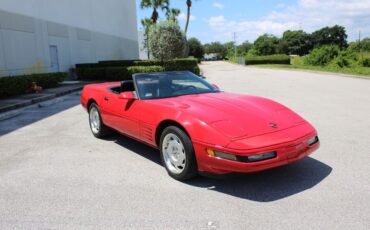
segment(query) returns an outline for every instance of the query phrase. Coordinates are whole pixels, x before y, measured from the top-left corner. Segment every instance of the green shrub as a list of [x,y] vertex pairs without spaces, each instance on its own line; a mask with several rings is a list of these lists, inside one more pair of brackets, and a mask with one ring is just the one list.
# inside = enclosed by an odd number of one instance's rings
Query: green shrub
[[77,77],[77,79],[81,80],[86,79],[83,77],[87,76],[85,74],[85,70],[88,68],[82,67],[77,67],[77,64],[75,70]]
[[245,64],[248,65],[267,64],[290,64],[290,58],[288,55],[282,54],[275,54],[277,55],[261,56],[246,56],[245,59]]
[[197,66],[195,66],[195,68],[194,66],[192,70],[188,70],[190,71],[197,75],[200,75],[200,68]]
[[197,64],[197,59],[174,59],[176,60],[172,60],[163,62],[162,66],[164,67],[165,71],[182,71],[187,70],[192,71],[195,67],[199,66]]
[[304,62],[307,65],[319,66],[323,66],[327,65],[334,59],[339,55],[340,50],[338,46],[334,45],[325,45],[327,46],[322,46],[318,48],[313,49],[311,53],[305,57]]
[[329,65],[331,66],[329,67],[335,67],[339,68],[350,67],[350,65],[351,65],[349,60],[345,58],[341,57],[336,57],[338,58],[333,59]]
[[370,67],[370,58],[365,58],[363,59],[361,65],[362,63],[362,66],[366,67]]
[[165,69],[161,66],[131,66],[127,68],[128,71],[131,75],[137,73],[146,73],[159,72],[163,72],[164,70]]
[[354,67],[358,66],[358,54],[357,54],[354,52],[347,50],[343,51],[341,51],[338,56],[331,61],[330,65],[333,67],[337,67],[341,68],[348,67]]
[[32,82],[36,82],[36,84],[44,88],[44,89],[48,88],[57,87],[59,83],[63,81],[66,77],[68,73],[63,73],[53,73],[37,74],[17,76],[0,77],[0,98],[6,97],[13,96],[26,93],[31,86]]
[[295,66],[300,66],[304,65],[304,58],[300,56],[295,56],[291,57],[291,64]]
[[99,61],[97,65],[99,65],[101,67],[114,67],[112,66],[119,67],[124,67],[133,66],[135,62],[139,61],[141,60],[109,60],[107,61]]
[[134,66],[128,67],[128,69],[132,74],[137,73],[149,73],[154,72],[173,71],[190,71],[194,73],[199,75],[200,71],[199,67],[197,66],[188,67],[184,66],[185,67],[177,66],[170,66],[170,65],[166,67],[160,66]]
[[85,79],[92,80],[98,80],[105,79],[106,77],[105,72],[105,68],[103,67],[92,67],[90,68],[83,68],[82,71],[77,68],[78,79],[81,80],[87,80]]
[[105,78],[103,79],[110,81],[120,81],[133,79],[131,74],[128,70],[127,67],[106,67],[105,70]]
[[195,58],[180,58],[176,59],[166,62],[172,64],[179,66],[181,65],[184,66],[193,66],[193,67],[198,65],[198,60]]
[[77,64],[75,65],[77,69],[78,68],[86,68],[99,67],[99,64],[97,63],[84,63],[82,64]]
[[198,60],[195,58],[177,58],[179,59],[167,60],[161,61],[157,59],[146,60],[138,61],[134,61],[133,65],[136,66],[151,66],[155,65],[168,67],[169,66],[185,66],[189,67],[189,66],[193,67],[198,65]]
[[148,59],[150,60],[135,61],[132,66],[151,66],[158,65],[156,66],[163,65],[163,62],[159,60],[155,59]]

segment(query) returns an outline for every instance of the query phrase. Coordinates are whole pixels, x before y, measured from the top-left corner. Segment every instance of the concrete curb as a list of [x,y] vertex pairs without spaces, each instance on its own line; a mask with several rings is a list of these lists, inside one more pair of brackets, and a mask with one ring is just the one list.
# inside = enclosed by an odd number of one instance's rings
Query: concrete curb
[[82,85],[71,89],[56,93],[44,96],[38,97],[33,99],[18,103],[7,106],[6,106],[0,108],[0,113],[2,113],[17,109],[34,104],[35,104],[52,99],[58,97],[75,92],[81,90],[82,90],[83,86]]
[[12,111],[11,111],[3,113],[0,114],[0,121],[6,120],[12,118],[21,114],[21,110],[14,110]]
[[65,100],[62,98],[56,98],[56,99],[45,101],[38,104],[38,107],[45,107],[56,104]]

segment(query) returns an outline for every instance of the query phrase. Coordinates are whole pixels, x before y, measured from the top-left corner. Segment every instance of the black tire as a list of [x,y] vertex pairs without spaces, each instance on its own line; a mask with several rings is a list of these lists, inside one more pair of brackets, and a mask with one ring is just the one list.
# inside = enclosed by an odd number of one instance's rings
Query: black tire
[[[93,135],[97,138],[103,138],[109,136],[112,132],[112,130],[104,124],[102,119],[101,117],[100,110],[97,104],[96,103],[92,103],[89,108],[89,123],[90,129]],[[91,115],[92,111],[97,111],[98,114],[99,124],[97,128],[98,129],[94,129],[92,124]]]
[[[194,149],[191,140],[187,134],[181,129],[175,126],[169,126],[163,130],[160,140],[160,150],[162,163],[171,177],[177,180],[182,181],[190,179],[196,176],[198,172],[197,169],[197,164]],[[165,158],[163,148],[163,143],[165,138],[168,134],[172,134],[179,138],[182,143],[183,146],[185,151],[185,165],[181,173],[173,173],[168,167],[165,161]]]

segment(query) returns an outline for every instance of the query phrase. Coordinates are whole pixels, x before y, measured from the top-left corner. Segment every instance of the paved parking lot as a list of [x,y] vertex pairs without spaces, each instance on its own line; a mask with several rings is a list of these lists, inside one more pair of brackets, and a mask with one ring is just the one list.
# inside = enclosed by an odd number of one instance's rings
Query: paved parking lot
[[43,107],[32,106],[25,109],[16,117],[0,122],[0,229],[291,229],[370,229],[370,80],[296,71],[249,68],[222,62],[206,62],[201,66],[208,81],[218,84],[223,90],[268,97],[292,108],[317,127],[321,140],[321,149],[298,163],[260,173],[225,179],[213,179],[200,177],[185,183],[171,179],[160,164],[159,152],[128,138],[116,135],[106,140],[95,139],[90,132],[87,120],[87,114],[79,105],[79,95],[73,94],[63,97],[58,103]]

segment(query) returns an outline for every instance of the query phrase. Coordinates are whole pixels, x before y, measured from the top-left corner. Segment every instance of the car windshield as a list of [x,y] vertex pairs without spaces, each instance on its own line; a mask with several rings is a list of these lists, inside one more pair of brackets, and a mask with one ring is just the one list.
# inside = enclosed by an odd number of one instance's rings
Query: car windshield
[[195,94],[210,93],[221,92],[217,88],[213,86],[198,76],[190,72],[164,72],[162,73],[139,74],[134,76],[135,83],[139,94],[140,99],[155,99],[172,97]]

